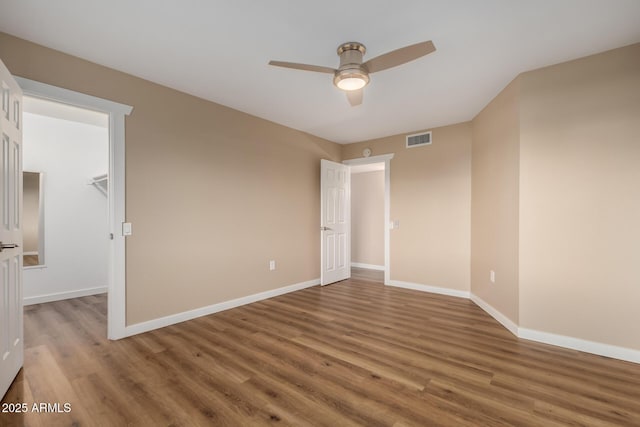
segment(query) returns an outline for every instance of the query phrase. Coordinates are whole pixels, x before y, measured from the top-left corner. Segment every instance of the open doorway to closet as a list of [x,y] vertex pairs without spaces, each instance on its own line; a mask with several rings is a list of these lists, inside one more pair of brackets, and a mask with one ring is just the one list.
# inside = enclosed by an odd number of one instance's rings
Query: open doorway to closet
[[[352,230],[352,252],[351,256],[352,270],[352,277],[363,276],[373,277],[377,282],[382,280],[384,284],[388,284],[390,279],[390,228],[391,172],[390,168],[394,153],[345,160],[343,163],[350,166],[350,174],[352,181],[355,177],[356,184],[351,183],[351,209],[357,212],[351,216],[351,229],[356,229],[355,234]],[[382,245],[383,255],[382,261],[380,265],[380,241]],[[356,272],[352,269],[361,269]]]
[[385,162],[358,165],[351,166],[351,277],[380,282],[384,281],[385,260],[384,245],[385,237],[384,233],[385,227]]
[[[52,101],[26,96],[24,100],[23,126],[24,250],[23,293],[25,305],[29,305],[107,293],[109,276],[108,172],[109,168],[109,115]],[[105,310],[107,297],[103,297]]]

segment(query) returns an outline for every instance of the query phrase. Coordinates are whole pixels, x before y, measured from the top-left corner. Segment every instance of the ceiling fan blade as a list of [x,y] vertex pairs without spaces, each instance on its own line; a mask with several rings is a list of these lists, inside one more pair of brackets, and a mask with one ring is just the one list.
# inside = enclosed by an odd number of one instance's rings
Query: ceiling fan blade
[[336,70],[332,68],[328,67],[314,65],[294,63],[289,62],[277,61],[270,61],[269,65],[301,70],[325,73],[334,74]]
[[436,49],[432,41],[426,41],[398,49],[378,56],[367,61],[363,64],[370,73],[372,73],[388,69],[411,61],[426,55],[435,51]]
[[359,90],[350,91],[346,91],[346,95],[349,102],[352,107],[355,106],[362,104],[363,98],[363,89],[357,89]]

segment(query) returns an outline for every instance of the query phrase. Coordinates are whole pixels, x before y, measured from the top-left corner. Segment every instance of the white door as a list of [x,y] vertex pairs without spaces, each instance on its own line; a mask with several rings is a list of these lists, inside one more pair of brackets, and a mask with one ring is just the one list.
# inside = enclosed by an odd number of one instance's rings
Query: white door
[[349,278],[350,274],[350,174],[349,166],[321,159],[321,285],[325,285]]
[[22,232],[21,228],[22,212],[22,136],[21,128],[22,118],[22,91],[2,62],[0,60],[0,76],[2,104],[0,111],[0,249],[0,397],[5,394],[23,364],[23,328],[22,319],[23,313],[22,290]]

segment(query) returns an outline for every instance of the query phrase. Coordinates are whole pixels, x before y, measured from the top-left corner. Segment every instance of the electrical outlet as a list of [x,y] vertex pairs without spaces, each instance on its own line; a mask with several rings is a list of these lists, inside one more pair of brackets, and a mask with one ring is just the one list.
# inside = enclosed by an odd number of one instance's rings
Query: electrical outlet
[[276,270],[276,264],[275,260],[270,260],[269,263],[269,270],[272,271]]
[[494,270],[490,270],[490,279],[491,283],[495,283],[495,272]]

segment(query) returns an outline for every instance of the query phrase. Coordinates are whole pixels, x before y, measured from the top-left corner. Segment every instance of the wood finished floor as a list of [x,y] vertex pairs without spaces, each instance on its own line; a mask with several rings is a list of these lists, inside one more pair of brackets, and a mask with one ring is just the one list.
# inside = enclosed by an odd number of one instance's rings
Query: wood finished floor
[[27,267],[30,266],[34,266],[39,265],[38,255],[23,255],[23,266]]
[[326,287],[315,287],[113,342],[106,340],[106,296],[95,296],[25,307],[25,366],[3,402],[70,402],[71,413],[10,415],[0,414],[0,425],[59,426],[211,426],[291,425],[296,426],[545,426],[568,425],[599,426],[640,426],[640,365],[615,360],[517,339],[469,300],[388,287],[368,280],[353,279]]

